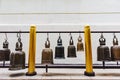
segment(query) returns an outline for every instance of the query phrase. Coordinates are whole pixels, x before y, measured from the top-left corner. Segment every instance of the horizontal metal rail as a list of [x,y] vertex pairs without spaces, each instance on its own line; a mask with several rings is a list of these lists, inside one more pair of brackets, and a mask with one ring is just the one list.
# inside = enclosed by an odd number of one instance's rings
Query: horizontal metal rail
[[[85,69],[85,64],[52,64],[47,66],[49,67],[47,68],[72,68],[79,69],[77,68]],[[101,64],[94,64],[93,67],[95,69],[120,69],[120,65],[116,65],[114,64],[115,65],[112,64],[108,65],[110,64],[106,64],[103,68],[103,65]],[[46,65],[39,64],[39,65],[34,66],[37,68],[46,68]],[[9,68],[9,65],[8,64],[4,66],[0,65],[0,68]],[[28,65],[26,65],[26,68],[28,68]]]
[[[36,33],[84,33],[84,31],[36,31]],[[120,31],[91,31],[91,33],[120,33]],[[18,32],[23,33],[29,33],[29,31],[0,31],[0,33],[20,33]]]

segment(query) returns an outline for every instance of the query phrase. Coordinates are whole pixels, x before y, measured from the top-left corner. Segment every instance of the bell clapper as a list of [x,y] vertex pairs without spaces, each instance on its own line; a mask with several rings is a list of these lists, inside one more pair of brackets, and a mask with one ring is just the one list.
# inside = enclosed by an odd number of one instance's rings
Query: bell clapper
[[5,60],[3,60],[3,67],[5,67]]
[[119,62],[117,60],[117,65],[119,65]]
[[104,70],[105,68],[105,61],[102,61],[103,67]]
[[46,73],[48,73],[48,65],[46,63]]

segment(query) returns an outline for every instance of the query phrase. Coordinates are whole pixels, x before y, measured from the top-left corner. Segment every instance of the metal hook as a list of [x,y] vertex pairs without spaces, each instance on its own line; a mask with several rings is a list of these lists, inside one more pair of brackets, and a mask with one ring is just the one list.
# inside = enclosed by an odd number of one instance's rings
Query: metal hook
[[81,32],[79,32],[79,36],[81,36]]
[[116,37],[115,33],[114,32],[113,35],[115,39]]
[[105,38],[103,36],[103,33],[101,33],[101,38]]
[[59,32],[59,37],[60,39],[61,35]]
[[17,33],[18,41],[19,42],[21,42],[21,30]]
[[69,34],[71,38],[72,36],[71,32],[70,34]]
[[5,41],[7,41],[8,40],[7,33],[5,33]]
[[79,38],[81,35],[81,33],[79,33]]
[[17,37],[20,38],[21,38],[21,32],[20,30],[18,34],[17,32]]
[[49,40],[49,33],[47,33],[47,40]]
[[47,38],[49,35],[49,33],[47,33]]

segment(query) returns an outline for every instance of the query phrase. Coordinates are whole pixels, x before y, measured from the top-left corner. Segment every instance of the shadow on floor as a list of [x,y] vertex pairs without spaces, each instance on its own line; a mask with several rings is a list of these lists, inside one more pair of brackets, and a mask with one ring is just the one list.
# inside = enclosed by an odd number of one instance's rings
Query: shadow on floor
[[111,76],[118,77],[116,76],[120,77],[120,73],[98,73],[100,74],[96,74],[96,76]]
[[73,73],[44,73],[39,75],[44,76],[83,76],[85,74],[81,74],[77,73],[79,74]]
[[12,77],[16,77],[25,76],[25,73],[14,73],[16,74],[11,74],[8,76]]

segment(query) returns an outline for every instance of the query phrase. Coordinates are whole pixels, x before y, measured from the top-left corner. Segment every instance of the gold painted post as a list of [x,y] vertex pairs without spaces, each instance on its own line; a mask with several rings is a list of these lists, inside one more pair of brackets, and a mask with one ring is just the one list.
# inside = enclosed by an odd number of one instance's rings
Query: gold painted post
[[35,25],[31,25],[30,30],[30,35],[29,48],[29,54],[28,67],[28,72],[25,74],[28,76],[32,76],[37,74],[35,71],[35,60],[36,46],[36,26]]
[[95,73],[93,72],[92,59],[92,50],[91,41],[91,37],[90,26],[88,25],[86,25],[84,29],[85,45],[85,51],[86,65],[86,72],[85,70],[84,75],[89,76],[95,76]]

